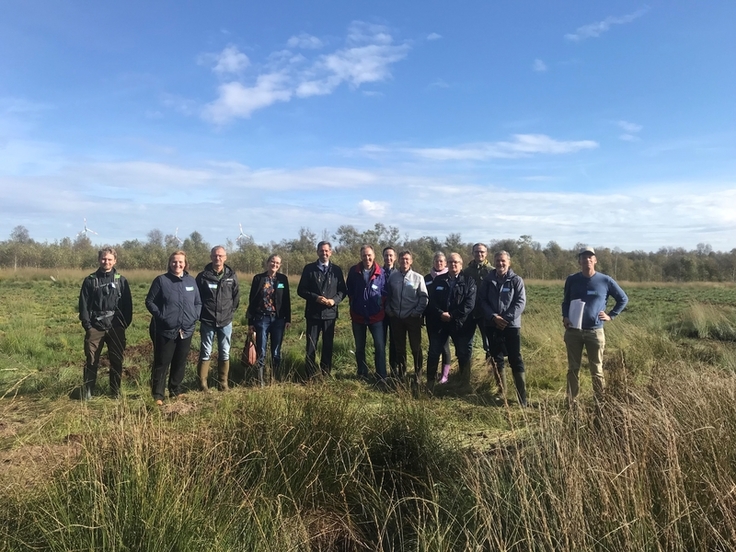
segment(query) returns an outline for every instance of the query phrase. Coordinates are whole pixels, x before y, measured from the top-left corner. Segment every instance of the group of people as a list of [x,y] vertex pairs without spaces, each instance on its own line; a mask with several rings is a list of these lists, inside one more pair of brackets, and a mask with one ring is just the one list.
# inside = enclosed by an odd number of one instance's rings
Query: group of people
[[[413,257],[411,251],[384,247],[381,266],[371,245],[361,246],[359,262],[348,270],[346,279],[341,268],[331,262],[332,244],[324,240],[317,245],[317,261],[304,266],[296,294],[305,300],[306,340],[305,368],[308,377],[331,374],[334,337],[339,303],[348,298],[358,378],[371,379],[366,358],[367,333],[373,339],[375,379],[382,383],[390,375],[401,380],[406,379],[408,362],[407,339],[413,360],[412,390],[418,392],[424,365],[421,328],[425,326],[428,339],[426,382],[428,392],[448,382],[451,366],[450,340],[454,344],[460,384],[469,384],[475,333],[480,333],[487,366],[491,368],[500,398],[505,396],[504,366],[508,358],[519,404],[527,406],[525,368],[521,352],[521,316],[527,303],[523,279],[512,270],[509,252],[497,251],[490,262],[485,244],[473,244],[473,260],[464,269],[462,255],[435,253],[432,271],[424,277],[412,270]],[[197,321],[201,322],[198,379],[200,390],[208,390],[213,348],[217,338],[217,385],[220,390],[228,389],[233,318],[241,297],[236,272],[226,264],[227,254],[221,245],[211,249],[211,262],[194,278],[189,275],[186,253],[178,250],[169,256],[168,271],[154,279],[144,303],[151,314],[150,334],[154,347],[151,389],[156,404],[164,404],[167,370],[169,398],[181,395],[186,363]],[[611,277],[595,271],[597,260],[593,248],[585,247],[577,254],[581,271],[569,276],[565,283],[562,312],[568,360],[567,397],[574,402],[579,392],[579,373],[584,348],[587,353],[596,397],[602,398],[605,383],[602,359],[605,342],[603,324],[621,314],[629,298]],[[106,343],[110,362],[110,393],[119,397],[126,331],[132,320],[132,299],[127,280],[115,270],[116,250],[104,247],[98,254],[99,269],[84,280],[79,299],[79,317],[85,330],[85,363],[82,399],[90,399],[95,389],[100,353]],[[270,255],[264,272],[253,277],[246,314],[249,332],[255,335],[259,381],[263,385],[269,339],[274,379],[281,380],[282,337],[291,324],[291,302],[288,277],[280,273],[281,257]],[[606,312],[609,297],[614,299],[614,308]],[[321,336],[319,363],[316,350]]]

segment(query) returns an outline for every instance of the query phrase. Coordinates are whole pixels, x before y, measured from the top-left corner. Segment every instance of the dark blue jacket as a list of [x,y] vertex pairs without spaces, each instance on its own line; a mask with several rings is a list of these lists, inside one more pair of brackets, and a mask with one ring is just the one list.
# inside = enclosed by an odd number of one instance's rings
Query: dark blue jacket
[[[297,290],[297,295],[305,300],[305,318],[311,320],[323,320],[336,319],[338,315],[338,306],[345,296],[347,290],[342,271],[340,267],[330,262],[326,274],[321,269],[317,261],[306,265],[303,270]],[[335,305],[329,307],[317,303],[317,298],[321,296],[335,300]]]
[[181,278],[168,272],[157,277],[152,283],[145,301],[146,307],[152,315],[152,328],[155,333],[160,334],[169,339],[176,338],[181,329],[183,339],[189,337],[194,333],[196,322],[199,318],[202,304],[197,284],[194,278],[185,271]]
[[215,328],[223,328],[229,325],[233,320],[234,312],[239,306],[240,295],[238,278],[236,274],[228,265],[224,265],[222,277],[218,277],[213,268],[212,263],[208,263],[202,272],[197,275],[196,280],[202,302],[202,307],[200,315],[200,320]]
[[[449,325],[451,332],[466,331],[473,332],[474,328],[472,316],[476,301],[477,289],[473,278],[462,272],[454,279],[454,284],[450,285],[451,274],[447,273],[437,276],[428,288],[429,302],[424,314],[432,324]],[[443,312],[448,312],[452,318],[450,322],[442,322],[440,317]]]
[[[285,323],[291,323],[291,307],[289,283],[287,276],[281,273],[276,273],[275,277],[276,281],[273,298],[276,311],[275,314],[277,319],[285,319]],[[268,272],[256,274],[253,278],[249,294],[249,304],[246,313],[249,325],[254,325],[257,320],[263,317],[261,306],[263,299],[263,288],[264,282],[268,276]]]
[[369,325],[383,320],[385,316],[385,298],[387,293],[385,272],[378,264],[374,264],[367,283],[364,278],[362,262],[350,268],[347,279],[347,295],[350,301],[350,315],[353,322]]

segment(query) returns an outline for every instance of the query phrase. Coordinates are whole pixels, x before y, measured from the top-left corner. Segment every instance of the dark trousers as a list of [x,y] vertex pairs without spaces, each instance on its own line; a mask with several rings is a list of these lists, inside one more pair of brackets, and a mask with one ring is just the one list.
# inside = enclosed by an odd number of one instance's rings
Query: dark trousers
[[503,330],[490,326],[486,327],[491,347],[491,355],[499,371],[503,370],[505,363],[503,358],[507,356],[513,373],[520,373],[525,371],[525,369],[521,353],[520,328],[507,327]]
[[388,350],[388,362],[392,377],[397,375],[396,369],[397,363],[397,358],[395,342],[393,338],[390,334],[391,318],[387,315],[383,319],[384,342]]
[[421,343],[422,331],[421,332],[422,318],[418,316],[415,317],[402,318],[394,317],[391,321],[391,325],[392,339],[395,343],[397,358],[397,375],[402,378],[406,375],[407,357],[407,353],[406,340],[408,335],[409,343],[414,361],[415,380],[419,380],[423,363],[423,355]]
[[374,344],[374,357],[376,373],[379,379],[385,379],[386,375],[386,364],[385,347],[383,329],[383,321],[379,321],[372,324],[361,324],[356,322],[352,322],[352,327],[355,343],[355,354],[357,365],[357,373],[358,377],[367,378],[369,374],[365,355],[367,329],[371,333]]
[[183,392],[182,384],[185,374],[187,357],[190,350],[192,336],[185,338],[178,337],[171,339],[159,334],[154,335],[154,363],[151,384],[153,398],[163,400],[166,383],[166,374],[169,369],[168,387],[170,398],[174,398]]
[[91,328],[85,332],[84,349],[86,361],[84,373],[84,382],[85,388],[91,390],[95,388],[99,363],[103,345],[107,344],[107,351],[110,364],[110,392],[117,395],[120,390],[124,353],[126,342],[125,329],[121,326],[114,326],[107,331]]
[[485,352],[485,357],[486,359],[490,358],[491,354],[491,346],[489,334],[489,328],[486,326],[483,318],[473,319],[473,332],[475,332],[475,328],[477,327],[481,335],[482,345],[483,349]]
[[328,375],[331,373],[335,325],[336,319],[320,320],[306,319],[307,332],[306,355],[306,371],[309,378],[313,377],[317,371],[317,366],[315,361],[317,344],[321,332],[322,336],[322,344],[319,368],[323,374]]
[[450,324],[428,324],[429,346],[427,362],[427,382],[435,382],[439,362],[443,349],[449,346],[449,340],[452,339],[458,361],[460,367],[469,368],[472,356],[474,332],[473,327],[453,332],[452,333]]

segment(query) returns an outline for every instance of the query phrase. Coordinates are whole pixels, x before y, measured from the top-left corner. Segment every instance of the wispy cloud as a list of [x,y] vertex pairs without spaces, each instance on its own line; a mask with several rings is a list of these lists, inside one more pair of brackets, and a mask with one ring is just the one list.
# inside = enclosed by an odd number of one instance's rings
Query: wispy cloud
[[537,72],[546,72],[548,69],[547,65],[540,59],[535,59],[532,66],[532,69]]
[[[411,148],[403,150],[419,157],[440,161],[448,161],[483,160],[495,158],[516,158],[529,156],[537,154],[549,154],[553,155],[574,153],[582,150],[598,148],[599,144],[593,140],[571,141],[559,141],[542,134],[515,134],[512,141],[487,142],[463,145],[455,147],[435,148]],[[373,153],[377,153],[374,146]]]
[[431,33],[425,38],[430,41],[438,40],[442,38],[442,35],[441,35],[437,33],[433,32],[434,33]]
[[[217,124],[224,124],[236,118],[248,118],[255,111],[278,102],[286,102],[296,97],[301,98],[332,93],[339,85],[347,84],[355,89],[365,84],[384,81],[391,77],[391,66],[406,57],[410,47],[408,43],[396,44],[392,36],[385,27],[355,21],[348,30],[344,47],[333,52],[321,55],[311,60],[300,54],[294,54],[287,49],[269,55],[267,67],[248,84],[241,79],[231,81],[218,86],[218,98],[206,106],[201,113],[204,119]],[[304,48],[306,44],[316,46],[315,38],[309,34],[290,38],[289,43]],[[219,56],[229,60],[234,56],[232,51],[226,56]],[[229,64],[242,70],[244,65]]]
[[620,120],[615,123],[625,132],[619,136],[620,139],[626,141],[639,141],[640,139],[637,134],[641,131],[643,127],[641,125],[623,120]]
[[301,33],[300,35],[291,37],[287,42],[287,46],[290,48],[315,49],[321,49],[324,45],[323,41],[316,37],[307,33]]
[[590,38],[597,38],[605,32],[609,30],[613,25],[620,25],[629,23],[639,18],[649,11],[649,7],[645,6],[632,13],[622,16],[610,16],[601,21],[581,26],[574,32],[563,35],[567,40],[574,41],[581,41]]

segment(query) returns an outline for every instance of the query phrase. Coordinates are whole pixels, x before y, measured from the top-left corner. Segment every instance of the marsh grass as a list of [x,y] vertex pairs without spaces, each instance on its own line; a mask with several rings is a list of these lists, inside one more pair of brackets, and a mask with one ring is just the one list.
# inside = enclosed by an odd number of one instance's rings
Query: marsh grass
[[[146,314],[138,309],[129,336],[123,401],[70,402],[66,395],[81,375],[81,333],[74,307],[82,274],[59,281],[7,279],[0,273],[0,407],[0,454],[4,463],[26,447],[47,444],[67,453],[36,459],[46,477],[20,478],[22,485],[0,485],[0,550],[426,550],[733,550],[736,543],[736,344],[727,338],[736,299],[733,287],[624,286],[632,298],[631,309],[606,327],[608,399],[601,407],[591,400],[589,375],[581,373],[583,394],[577,409],[568,410],[563,397],[566,365],[559,311],[560,285],[528,283],[530,302],[521,335],[532,409],[495,403],[477,343],[471,386],[466,389],[455,380],[416,400],[402,384],[383,389],[356,381],[352,335],[345,315],[338,326],[333,378],[303,384],[304,323],[295,299],[294,325],[284,340],[285,382],[258,388],[242,365],[232,364],[238,385],[229,393],[189,393],[156,409],[147,393],[151,353]],[[154,273],[131,279],[135,305],[140,306]],[[196,337],[185,382],[193,389]],[[234,353],[242,346],[242,318],[236,322]],[[104,391],[106,375],[102,367],[99,379]]]

